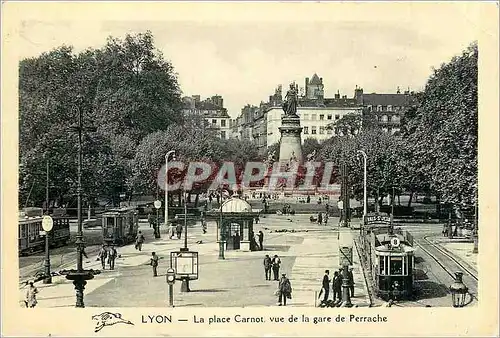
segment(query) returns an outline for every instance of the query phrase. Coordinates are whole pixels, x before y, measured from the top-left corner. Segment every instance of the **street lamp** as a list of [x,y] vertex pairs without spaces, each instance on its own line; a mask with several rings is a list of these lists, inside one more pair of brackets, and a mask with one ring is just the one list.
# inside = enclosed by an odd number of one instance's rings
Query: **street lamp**
[[96,127],[83,127],[82,112],[78,106],[74,106],[78,112],[78,123],[70,127],[71,130],[78,133],[78,169],[77,174],[78,178],[77,185],[77,193],[78,197],[77,201],[78,228],[75,242],[77,250],[77,269],[63,270],[59,273],[66,276],[67,280],[72,280],[76,290],[76,307],[80,308],[84,308],[84,290],[88,280],[93,279],[95,274],[99,274],[100,270],[83,270],[83,260],[84,246],[82,220],[82,186],[81,182],[82,170],[82,135],[83,131],[89,131],[93,132],[96,131]]
[[450,289],[449,287],[452,297],[453,307],[464,307],[466,294],[468,293],[468,289],[462,280],[463,274],[462,272],[456,272],[455,275],[455,280],[453,284],[451,284]]
[[165,213],[164,211],[165,217],[165,225],[167,225],[168,221],[168,205],[169,207],[168,198],[168,161],[170,156],[173,155],[175,159],[175,150],[169,150],[165,156]]
[[42,226],[45,232],[45,252],[46,256],[44,262],[45,273],[45,277],[43,281],[44,284],[51,284],[52,282],[50,266],[49,239],[49,232],[53,226],[53,221],[49,214],[49,162],[47,159],[46,166],[46,209],[45,216],[42,222]]
[[[187,191],[183,190],[184,204],[184,228],[185,232],[184,237],[184,247],[179,249],[182,252],[189,252],[189,249],[187,245],[187,203],[186,192]],[[186,276],[182,278],[181,288],[181,292],[190,292],[189,283],[189,276]]]
[[159,209],[160,209],[162,204],[160,200],[156,200],[154,203],[154,207],[156,208],[156,224],[154,228],[154,235],[156,239],[160,238],[161,236],[160,237],[159,225],[160,227],[159,220]]
[[218,259],[222,259],[223,260],[225,259],[224,250],[224,231],[223,220],[222,201],[222,185],[220,185],[220,220],[219,233],[220,231],[219,240],[219,254]]
[[363,164],[364,170],[364,183],[363,188],[364,186],[363,195],[363,225],[367,214],[367,154],[362,150],[358,150],[357,152],[361,154],[363,156],[364,162],[364,166]]

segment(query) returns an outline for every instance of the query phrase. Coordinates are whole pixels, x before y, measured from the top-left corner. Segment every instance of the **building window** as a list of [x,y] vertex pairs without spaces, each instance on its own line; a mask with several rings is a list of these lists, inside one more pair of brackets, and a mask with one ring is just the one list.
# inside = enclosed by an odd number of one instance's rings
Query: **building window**
[[222,119],[221,122],[221,127],[226,127],[226,120]]
[[311,134],[315,135],[316,134],[317,134],[316,126],[312,126],[311,129]]
[[309,134],[309,128],[307,127],[303,127],[303,133],[305,134]]
[[387,107],[387,111],[392,111],[392,105],[388,105]]
[[332,129],[331,128],[327,128],[327,134],[332,134]]
[[335,120],[339,120],[340,119],[340,115],[338,114],[335,115]]
[[324,126],[320,126],[319,133],[320,134],[324,134],[325,132],[325,127]]
[[368,105],[368,109],[371,113],[372,109],[372,105]]
[[311,120],[316,120],[316,114],[311,114]]
[[328,120],[332,120],[332,115],[330,114],[328,114],[327,117]]
[[309,120],[309,115],[307,114],[303,114],[304,121],[305,120]]
[[382,105],[378,105],[377,107],[377,111],[382,111]]
[[217,124],[217,120],[216,119],[212,119],[212,124]]
[[382,123],[383,122],[387,122],[387,115],[382,115],[381,118]]
[[389,121],[387,122],[391,122],[392,117],[389,115],[387,120]]
[[324,120],[324,114],[320,114],[319,117],[320,120]]
[[226,139],[226,131],[221,131],[221,137],[222,139]]

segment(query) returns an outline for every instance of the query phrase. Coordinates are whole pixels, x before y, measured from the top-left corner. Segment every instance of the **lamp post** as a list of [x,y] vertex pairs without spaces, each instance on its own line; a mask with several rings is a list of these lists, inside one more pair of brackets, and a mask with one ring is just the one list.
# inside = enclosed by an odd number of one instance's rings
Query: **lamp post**
[[51,263],[50,264],[49,241],[49,232],[53,226],[52,218],[50,218],[49,213],[49,162],[47,159],[46,166],[46,210],[45,214],[47,218],[44,217],[42,224],[45,232],[45,258],[44,263],[45,277],[43,281],[44,284],[51,284],[52,282],[50,267]]
[[466,294],[468,293],[468,289],[462,280],[463,276],[463,272],[456,272],[455,275],[455,279],[454,283],[451,284],[450,289],[449,287],[452,297],[453,308],[454,307],[464,307]]
[[[182,252],[188,252],[189,250],[188,246],[187,245],[187,203],[186,192],[187,191],[183,190],[184,210],[184,228],[185,232],[184,237],[184,247],[179,249]],[[187,276],[182,278],[181,288],[181,292],[190,292],[189,283],[189,276]]]
[[364,170],[363,198],[363,225],[367,214],[367,154],[362,150],[358,150],[357,152],[361,154],[363,156],[364,162],[363,168]]
[[168,162],[170,155],[173,155],[175,158],[175,150],[171,150],[167,152],[165,156],[165,219],[164,221],[166,226],[168,223],[168,205],[169,207],[168,198]]
[[154,203],[154,207],[156,208],[156,224],[154,227],[154,235],[156,239],[160,238],[159,221],[159,209],[161,208],[161,204],[162,204],[160,200],[156,200]]
[[78,113],[78,123],[70,127],[71,130],[78,133],[78,169],[77,174],[78,178],[77,185],[77,193],[78,197],[77,201],[78,228],[75,242],[77,251],[77,269],[65,270],[61,271],[61,274],[66,275],[67,279],[72,280],[76,291],[76,307],[80,308],[84,308],[84,290],[88,280],[93,279],[95,274],[99,274],[100,270],[83,270],[83,260],[84,246],[82,220],[82,186],[81,182],[82,170],[82,135],[83,131],[96,131],[96,127],[83,127],[82,112],[80,108],[76,106]]
[[219,204],[220,210],[220,220],[219,233],[220,231],[219,240],[219,255],[218,259],[225,259],[224,250],[224,230],[223,221],[222,202],[222,186],[220,186],[220,206]]

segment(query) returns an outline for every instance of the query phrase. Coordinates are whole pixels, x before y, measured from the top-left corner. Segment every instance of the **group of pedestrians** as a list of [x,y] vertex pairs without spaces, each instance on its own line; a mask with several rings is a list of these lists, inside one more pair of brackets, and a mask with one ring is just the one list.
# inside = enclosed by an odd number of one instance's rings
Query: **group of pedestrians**
[[105,247],[107,246],[103,244],[100,251],[99,251],[97,259],[101,261],[103,271],[104,269],[105,271],[106,263],[110,266],[109,267],[110,270],[114,270],[115,262],[116,259],[118,255],[116,248],[113,246]]
[[[330,270],[325,270],[325,274],[322,281],[322,288],[320,294],[320,298],[322,294],[323,296],[322,304],[325,305],[329,302],[330,289],[333,290],[333,303],[339,302],[339,304],[342,300],[343,273],[342,269],[338,269],[340,270],[334,272],[334,275],[332,279],[330,279]],[[348,286],[348,292],[350,293],[350,297],[354,297],[354,281],[352,269],[353,268],[349,268],[347,272]]]
[[286,306],[287,299],[291,299],[292,290],[291,283],[285,273],[282,273],[279,279],[279,274],[281,266],[281,260],[278,255],[274,255],[271,259],[270,255],[266,254],[263,262],[265,273],[265,278],[270,281],[272,276],[274,281],[278,281],[278,288],[276,292],[276,296],[278,296],[278,306]]

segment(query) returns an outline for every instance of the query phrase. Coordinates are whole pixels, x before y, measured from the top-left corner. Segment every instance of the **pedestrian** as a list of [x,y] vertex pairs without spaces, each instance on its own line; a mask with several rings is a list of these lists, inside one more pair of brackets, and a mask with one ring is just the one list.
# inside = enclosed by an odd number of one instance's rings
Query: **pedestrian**
[[279,306],[286,306],[287,297],[290,300],[291,298],[292,289],[290,281],[286,276],[287,275],[283,273],[281,278],[279,282],[279,288],[278,286],[279,294]]
[[172,222],[169,222],[168,229],[169,239],[172,239],[175,235],[175,228]]
[[88,259],[88,256],[86,252],[85,251],[85,246],[83,246],[82,249],[82,253],[85,258]]
[[135,248],[140,251],[142,251],[142,246],[145,240],[145,239],[141,231],[139,231],[137,235],[136,240]]
[[342,277],[337,270],[334,273],[333,283],[332,281],[333,291],[333,301],[335,302],[336,300],[341,301],[342,297],[341,295]]
[[351,296],[352,297],[354,297],[354,285],[353,270],[354,269],[350,268],[348,270],[347,276],[348,274],[349,288]]
[[330,287],[329,270],[325,270],[325,274],[323,278],[322,285],[324,296],[322,303],[326,304],[327,300],[328,302]]
[[203,217],[201,222],[202,224],[202,228],[203,234],[206,234],[207,232],[207,223],[205,219]]
[[153,277],[157,277],[157,270],[159,258],[154,251],[153,253],[152,251],[152,256],[150,260],[150,265],[152,266],[153,272]]
[[328,222],[328,217],[329,219],[328,213],[325,213],[324,220],[324,225],[326,226]]
[[178,223],[176,227],[176,229],[177,239],[181,239],[182,232],[183,228],[182,224]]
[[36,306],[37,302],[36,296],[38,292],[38,289],[34,286],[34,282],[30,281],[27,289],[26,294],[25,304],[27,308],[33,308]]
[[321,212],[320,214],[319,212],[317,221],[319,225],[321,225],[323,221],[323,217]]
[[114,270],[115,260],[117,256],[117,251],[114,246],[111,246],[110,250],[109,248],[108,259],[108,265],[109,263],[110,270]]
[[98,254],[98,260],[100,260],[102,265],[102,269],[105,270],[106,261],[107,255],[107,251],[105,245],[103,244]]
[[154,221],[153,222],[153,217],[149,211],[148,216],[148,221],[150,228],[151,228]]
[[273,259],[272,260],[272,267],[274,278],[275,281],[279,281],[278,275],[279,277],[279,272],[281,261],[278,255],[274,255]]
[[266,254],[264,260],[263,265],[264,265],[266,280],[271,280],[271,271],[272,261],[269,255]]
[[261,252],[263,249],[263,243],[264,235],[262,231],[259,231],[258,236],[259,245]]
[[309,195],[307,195],[306,203],[307,202],[309,204],[311,199]]

